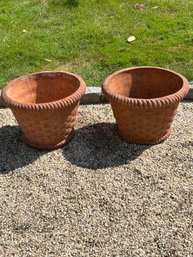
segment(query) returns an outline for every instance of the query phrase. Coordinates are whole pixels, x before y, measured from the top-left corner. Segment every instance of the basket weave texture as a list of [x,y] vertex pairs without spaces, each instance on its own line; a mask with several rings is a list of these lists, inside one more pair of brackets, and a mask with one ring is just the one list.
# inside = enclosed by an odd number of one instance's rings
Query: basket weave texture
[[42,72],[21,77],[14,80],[4,87],[2,93],[2,98],[6,106],[10,107],[23,133],[25,141],[32,146],[41,149],[54,149],[60,147],[69,141],[73,133],[74,127],[76,120],[76,116],[81,96],[85,93],[86,87],[85,83],[79,76],[65,72]]
[[179,74],[169,70],[155,67],[134,67],[116,72],[108,77],[103,84],[103,93],[111,103],[113,111],[117,124],[118,133],[120,137],[130,143],[147,144],[156,144],[162,142],[170,135],[172,123],[176,113],[180,100],[188,93],[189,87],[188,81],[184,77]]

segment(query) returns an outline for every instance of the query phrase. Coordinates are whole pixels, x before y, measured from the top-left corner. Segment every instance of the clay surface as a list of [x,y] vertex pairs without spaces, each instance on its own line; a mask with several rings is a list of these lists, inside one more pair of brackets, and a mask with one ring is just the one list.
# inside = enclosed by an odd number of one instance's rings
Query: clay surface
[[119,71],[109,76],[105,81],[103,85],[103,93],[111,103],[113,111],[118,127],[118,133],[120,137],[131,143],[148,144],[156,144],[161,142],[169,136],[172,122],[176,112],[180,100],[188,93],[189,87],[188,81],[181,75],[166,69],[151,67],[138,67],[134,68],[131,68]]
[[18,78],[10,82],[2,91],[2,98],[6,106],[10,107],[23,133],[25,141],[30,145],[42,149],[52,149],[60,147],[67,142],[71,138],[76,120],[76,115],[80,99],[85,92],[86,86],[83,80],[78,76],[70,73],[62,72],[43,72],[29,75]]

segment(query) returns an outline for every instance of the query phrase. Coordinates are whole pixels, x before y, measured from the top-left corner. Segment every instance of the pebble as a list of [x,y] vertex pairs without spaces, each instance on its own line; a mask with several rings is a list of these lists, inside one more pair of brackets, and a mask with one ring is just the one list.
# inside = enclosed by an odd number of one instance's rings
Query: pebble
[[193,102],[182,102],[179,107],[173,126],[173,131],[170,137],[161,144],[153,146],[145,146],[128,144],[120,139],[116,133],[115,121],[109,104],[80,106],[77,120],[75,136],[69,144],[57,150],[48,152],[36,150],[25,145],[21,138],[21,134],[10,110],[0,108],[0,227],[2,235],[0,242],[0,256],[45,256],[88,257],[93,256],[97,257],[110,256],[123,257],[182,256],[192,256],[193,248],[192,216],[193,210],[193,189],[192,185],[193,177]]

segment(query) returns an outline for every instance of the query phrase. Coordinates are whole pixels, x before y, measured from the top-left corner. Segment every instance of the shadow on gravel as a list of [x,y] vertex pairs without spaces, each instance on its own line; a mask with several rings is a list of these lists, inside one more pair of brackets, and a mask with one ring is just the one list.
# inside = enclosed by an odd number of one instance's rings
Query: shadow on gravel
[[71,162],[73,164],[77,166],[91,169],[95,170],[110,167],[114,167],[126,164],[137,158],[145,150],[151,146],[141,145],[129,144],[119,138],[116,132],[116,128],[115,124],[105,123],[93,124],[95,125],[86,126],[76,130],[73,138],[70,143],[63,147],[63,152],[64,158]]
[[46,151],[42,151],[28,147],[23,140],[21,134],[21,132],[18,126],[2,126],[4,127],[0,127],[0,174],[5,174],[14,171],[15,169],[23,167],[31,163],[32,163],[40,156],[47,152]]
[[[70,142],[62,148],[64,158],[77,166],[87,168],[94,170],[110,167],[114,167],[126,164],[138,157],[145,150],[151,146],[129,144],[119,138],[117,134],[115,125],[110,123],[100,123],[95,125],[86,126],[76,130],[74,136]],[[48,152],[32,148],[26,145],[22,138],[22,134],[18,126],[4,126],[0,128],[0,174],[5,174],[13,171],[18,168],[20,168],[32,163],[42,155],[46,154]]]

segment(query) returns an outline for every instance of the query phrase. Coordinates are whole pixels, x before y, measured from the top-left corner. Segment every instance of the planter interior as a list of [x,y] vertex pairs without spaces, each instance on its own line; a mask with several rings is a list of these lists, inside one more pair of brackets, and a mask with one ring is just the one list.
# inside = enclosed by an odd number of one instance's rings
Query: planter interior
[[78,89],[80,85],[80,81],[76,77],[57,72],[55,73],[39,73],[27,76],[21,79],[17,79],[10,84],[11,85],[7,91],[7,95],[11,100],[19,103],[28,104],[39,104],[52,102],[60,100],[67,97],[71,95]]
[[144,99],[158,98],[173,94],[182,88],[183,84],[183,80],[176,74],[165,70],[154,68],[137,68],[135,69],[129,69],[122,72],[116,74],[111,77],[108,82],[108,90],[113,93],[121,96],[133,98]]

